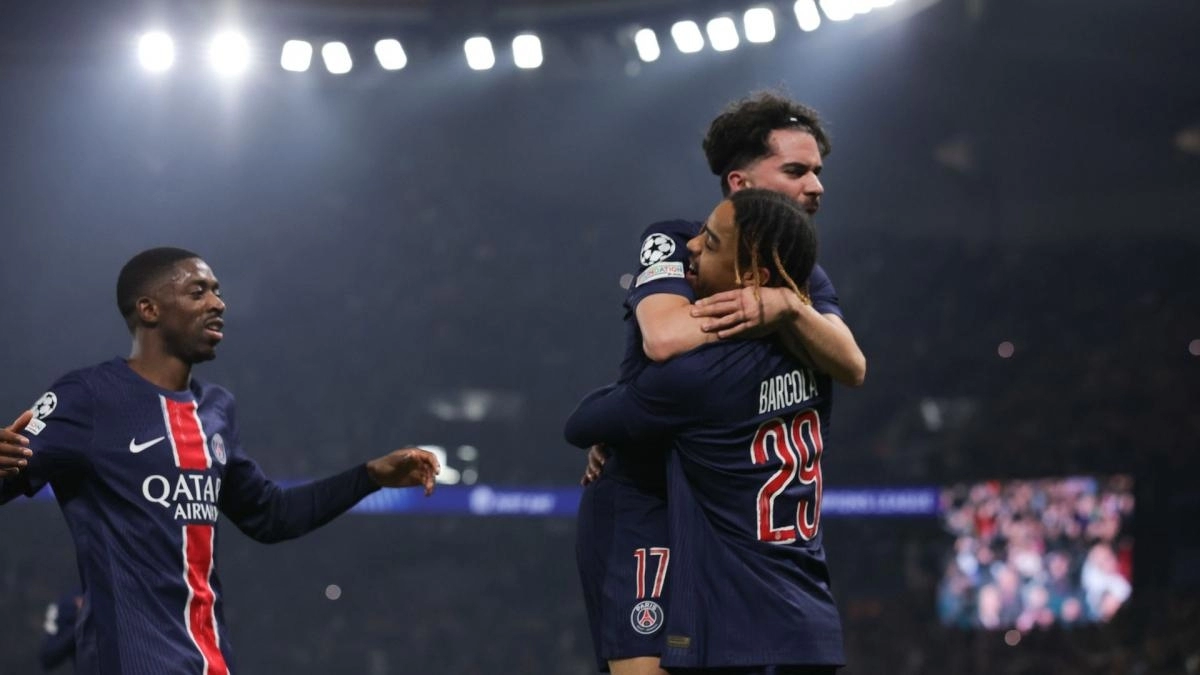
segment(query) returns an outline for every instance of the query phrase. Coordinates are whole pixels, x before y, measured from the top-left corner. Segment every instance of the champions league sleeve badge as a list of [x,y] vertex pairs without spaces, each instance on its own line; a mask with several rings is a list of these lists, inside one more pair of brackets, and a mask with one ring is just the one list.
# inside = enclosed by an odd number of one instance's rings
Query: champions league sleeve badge
[[46,424],[43,420],[51,415],[57,407],[57,396],[52,392],[45,392],[30,409],[34,416],[23,430],[31,434],[37,435],[45,428]]
[[655,233],[647,236],[641,247],[640,260],[642,267],[647,267],[667,259],[674,253],[676,248],[674,240],[669,236],[659,233]]
[[643,635],[650,635],[656,632],[662,627],[664,616],[661,606],[653,600],[645,600],[636,604],[631,613],[631,625],[636,632]]

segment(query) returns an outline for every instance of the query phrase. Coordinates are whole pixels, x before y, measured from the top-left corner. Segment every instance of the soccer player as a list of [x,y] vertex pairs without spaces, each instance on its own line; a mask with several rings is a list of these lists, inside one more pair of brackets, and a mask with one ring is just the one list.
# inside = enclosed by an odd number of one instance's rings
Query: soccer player
[[[820,531],[821,457],[829,426],[831,377],[797,359],[773,337],[712,343],[665,362],[648,365],[627,381],[587,396],[565,425],[567,441],[583,448],[600,442],[626,448],[649,447],[672,438],[667,471],[670,557],[669,609],[662,620],[665,643],[661,664],[673,674],[695,672],[792,675],[830,673],[844,662],[840,621],[830,588]],[[692,256],[689,279],[700,298],[742,289],[786,288],[800,296],[797,279],[807,279],[816,257],[815,229],[797,202],[775,192],[751,189],[735,192],[715,209],[700,233],[687,244]]]
[[[667,544],[665,456],[665,438],[652,447],[593,449],[589,453],[577,525],[577,559],[599,668],[620,675],[651,675],[664,673],[657,665],[662,643],[671,551]],[[836,290],[818,264],[798,294],[787,287],[742,288],[714,294],[694,304],[694,292],[683,276],[689,260],[686,244],[700,230],[700,222],[677,220],[653,224],[643,232],[638,273],[626,299],[626,350],[618,382],[626,382],[652,361],[661,361],[717,339],[779,329],[796,353],[848,386],[860,386],[865,376],[865,360],[842,316]],[[830,143],[816,111],[774,93],[762,93],[733,103],[713,121],[702,143],[710,169],[719,177],[723,196],[757,185],[794,198],[810,215],[818,211],[824,190],[819,177]]]
[[[799,295],[785,288],[752,290],[748,288],[734,289],[698,301],[693,308],[685,295],[664,292],[639,305],[638,316],[657,314],[660,320],[641,322],[647,357],[660,361],[693,348],[700,343],[743,334],[773,324],[787,332],[805,351],[814,366],[844,385],[860,386],[865,379],[866,361],[840,311],[836,292],[826,273],[818,264]],[[734,103],[713,120],[702,144],[710,170],[719,177],[723,197],[752,186],[790,195],[811,215],[817,213],[825,189],[818,178],[832,146],[815,110],[768,91]],[[700,223],[681,229],[686,241],[695,235]],[[660,273],[682,279],[677,267]],[[814,302],[802,302],[803,294]],[[688,221],[672,221],[680,226]]]
[[178,248],[155,248],[135,255],[121,270],[117,284],[117,304],[133,336],[132,354],[63,375],[35,404],[23,432],[33,453],[19,475],[2,478],[0,501],[11,499],[18,491],[31,495],[51,483],[75,543],[84,599],[77,624],[77,672],[101,675],[224,675],[231,670],[231,650],[223,617],[223,595],[214,560],[218,514],[223,514],[248,536],[266,543],[298,537],[330,521],[379,488],[421,486],[430,494],[439,468],[435,455],[416,448],[399,449],[333,476],[285,490],[269,480],[243,450],[232,395],[224,388],[192,378],[193,365],[212,359],[223,336],[225,303],[212,270],[198,255]]

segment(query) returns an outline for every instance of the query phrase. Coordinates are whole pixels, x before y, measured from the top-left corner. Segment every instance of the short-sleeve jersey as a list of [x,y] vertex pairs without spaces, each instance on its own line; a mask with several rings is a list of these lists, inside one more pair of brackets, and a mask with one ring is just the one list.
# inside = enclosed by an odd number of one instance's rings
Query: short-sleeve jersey
[[[636,308],[640,302],[653,294],[671,294],[683,297],[689,302],[695,301],[694,291],[684,277],[689,254],[685,244],[697,233],[697,223],[684,220],[656,222],[646,228],[642,236],[636,272],[628,290],[624,304],[625,349],[618,379],[619,383],[631,380],[652,361],[644,354],[642,331],[636,319]],[[669,439],[649,439],[635,448],[610,447],[611,456],[605,467],[605,475],[633,484],[642,489],[665,495],[666,480],[665,475],[666,455]]]
[[638,439],[669,434],[673,439],[668,468],[669,540],[675,563],[671,569],[663,666],[680,668],[804,664],[841,665],[844,661],[840,619],[833,599],[820,528],[821,460],[830,428],[831,378],[800,365],[772,340],[734,340],[710,344],[661,364],[648,365],[637,377],[583,403],[567,423],[567,436],[575,442],[635,443]]
[[[217,517],[221,511],[250,535],[268,540],[279,522],[304,521],[278,538],[297,535],[340,513],[341,501],[313,520],[307,508],[279,509],[281,492],[242,451],[231,393],[221,387],[193,380],[186,391],[163,390],[140,377],[120,358],[62,376],[33,406],[34,418],[26,430],[33,453],[20,485],[30,495],[50,483],[73,536],[85,599],[77,624],[77,673],[112,675],[151,674],[223,675],[229,672],[230,649],[224,626],[221,585],[214,563]],[[345,495],[346,508],[373,488],[350,486],[359,479],[350,473],[335,491]],[[335,501],[317,497],[311,503]]]
[[[608,672],[608,660],[661,655],[663,618],[669,611],[664,597],[670,553],[667,546],[666,453],[670,439],[649,439],[635,446],[609,446],[610,457],[600,477],[583,491],[577,518],[576,556],[598,669]],[[652,224],[643,233],[634,276],[625,300],[625,350],[618,381],[629,381],[650,363],[642,348],[642,336],[635,314],[637,304],[650,294],[670,293],[693,299],[691,286],[683,278],[687,257],[686,242],[694,233],[695,224],[685,221],[670,221]]]

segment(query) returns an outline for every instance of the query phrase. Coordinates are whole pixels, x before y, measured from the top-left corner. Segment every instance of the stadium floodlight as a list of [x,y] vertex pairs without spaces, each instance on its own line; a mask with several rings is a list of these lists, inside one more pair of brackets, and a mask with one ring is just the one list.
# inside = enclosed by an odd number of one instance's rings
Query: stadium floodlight
[[657,37],[654,31],[649,28],[641,28],[634,34],[634,42],[640,59],[644,62],[652,62],[657,60],[661,56],[661,51]]
[[895,0],[873,0],[873,8],[880,8],[889,7],[895,4]]
[[743,27],[747,41],[753,43],[767,43],[772,41],[776,35],[774,12],[769,7],[756,7],[746,11],[743,18]]
[[322,46],[321,53],[322,58],[329,73],[337,75],[349,73],[353,66],[352,59],[348,49],[344,42],[337,41],[327,43]]
[[309,42],[301,40],[288,40],[283,46],[280,59],[280,64],[283,69],[292,72],[306,72],[311,64],[313,53],[313,47]]
[[834,21],[845,21],[853,18],[856,14],[856,9],[855,4],[857,0],[820,0],[820,6],[829,20]]
[[711,19],[706,25],[706,30],[710,43],[715,51],[722,52],[733,50],[739,45],[739,38],[736,26],[732,18],[725,16]]
[[163,72],[169,69],[174,64],[175,53],[173,39],[163,31],[152,31],[144,34],[140,37],[138,44],[138,57],[141,64],[145,69],[151,72]]
[[853,0],[852,4],[853,4],[856,14],[868,14],[875,6],[874,0]]
[[234,31],[224,31],[217,34],[210,43],[209,52],[209,60],[215,71],[222,75],[229,76],[239,75],[248,68],[250,61],[250,52],[249,43],[243,35]]
[[474,70],[486,70],[492,68],[495,64],[495,56],[491,42],[487,37],[477,36],[466,40],[464,44],[464,50],[469,67]]
[[517,67],[523,69],[531,69],[538,68],[543,62],[543,53],[540,39],[535,34],[521,34],[514,38],[512,44],[514,62]]
[[699,27],[694,21],[686,20],[675,23],[671,28],[671,35],[679,51],[687,54],[699,52],[704,47],[704,40]]
[[821,24],[821,18],[819,13],[815,4],[815,0],[797,0],[794,5],[794,12],[799,26],[803,31],[808,32],[816,30]]
[[375,54],[380,65],[384,70],[393,71],[403,69],[407,63],[407,56],[401,44],[397,39],[382,39],[376,42],[374,48]]

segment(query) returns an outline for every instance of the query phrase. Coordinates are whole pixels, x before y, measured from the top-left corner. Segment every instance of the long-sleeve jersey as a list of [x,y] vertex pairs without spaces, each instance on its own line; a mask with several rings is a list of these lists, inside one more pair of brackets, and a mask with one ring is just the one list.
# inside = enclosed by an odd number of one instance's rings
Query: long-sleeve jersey
[[283,541],[313,530],[342,513],[376,489],[363,465],[306,485],[284,489],[269,480],[241,448],[233,396],[224,388],[192,379],[186,391],[169,391],[144,380],[119,358],[64,375],[33,405],[34,419],[25,430],[33,454],[19,478],[6,480],[0,488],[0,503],[22,493],[32,495],[48,483],[54,491],[74,541],[84,597],[77,628],[77,672],[89,675],[224,675],[230,672],[231,651],[224,626],[221,586],[214,559],[218,514],[223,514],[249,537],[265,542]]
[[565,433],[569,442],[582,447],[601,442],[632,449],[663,438],[671,438],[667,475],[670,550],[672,554],[663,667],[719,667],[798,664],[841,665],[844,661],[840,620],[831,591],[820,526],[822,480],[821,462],[830,426],[831,378],[800,365],[773,340],[722,340],[659,364],[648,365],[630,380],[589,395],[568,420]]

